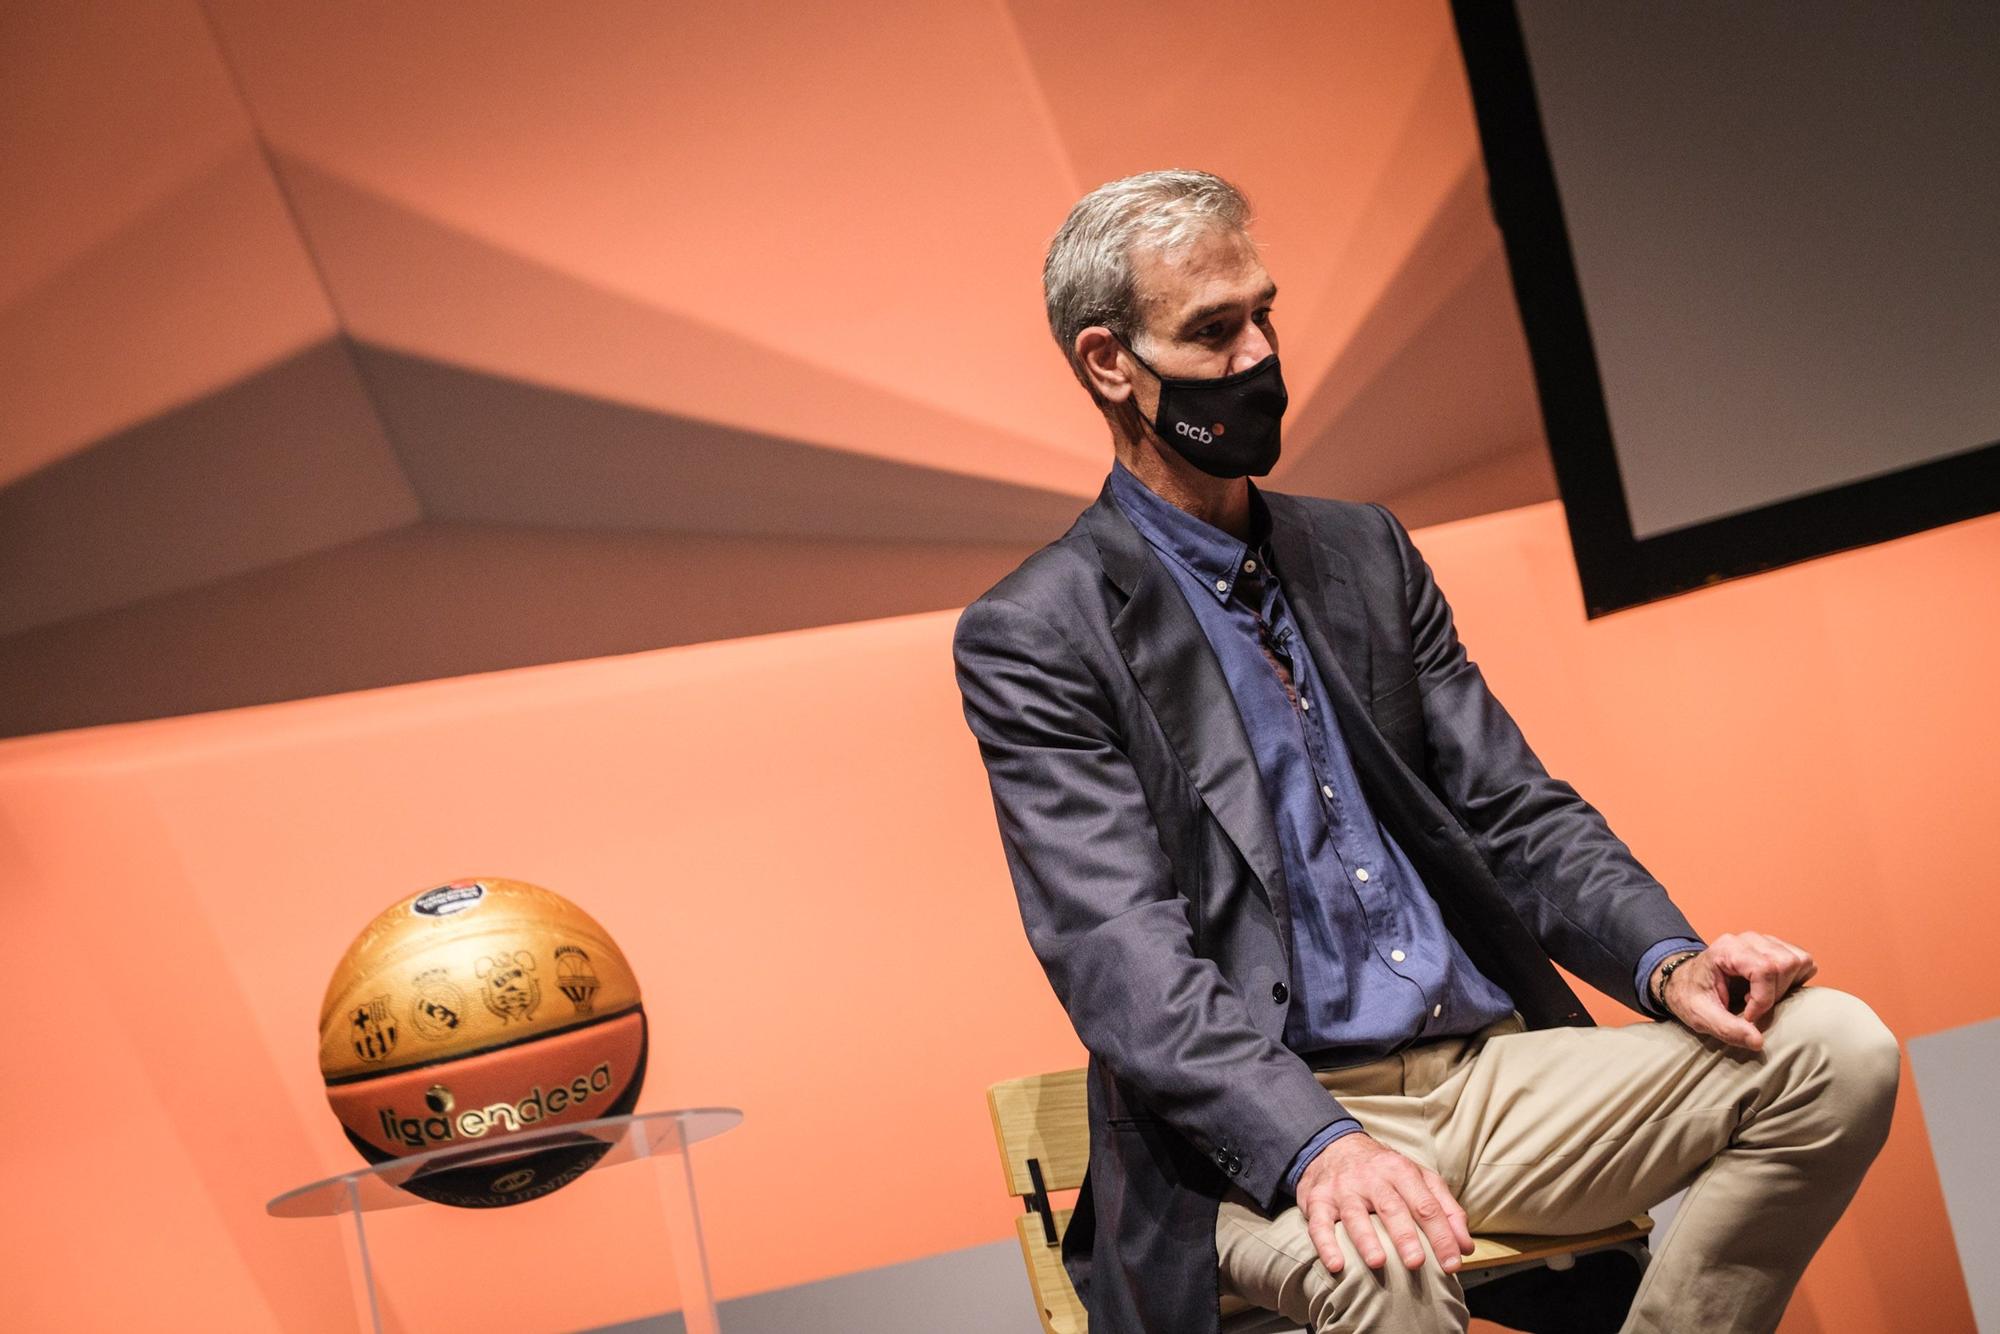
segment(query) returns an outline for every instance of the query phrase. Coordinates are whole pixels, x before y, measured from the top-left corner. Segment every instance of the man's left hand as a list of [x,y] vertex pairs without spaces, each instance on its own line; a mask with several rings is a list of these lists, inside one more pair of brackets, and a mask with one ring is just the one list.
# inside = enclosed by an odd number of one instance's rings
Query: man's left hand
[[1784,995],[1816,974],[1817,965],[1806,951],[1770,935],[1749,932],[1719,936],[1707,949],[1678,965],[1668,980],[1663,1000],[1668,1008],[1686,1027],[1738,1047],[1761,1051],[1763,1034],[1760,1023]]

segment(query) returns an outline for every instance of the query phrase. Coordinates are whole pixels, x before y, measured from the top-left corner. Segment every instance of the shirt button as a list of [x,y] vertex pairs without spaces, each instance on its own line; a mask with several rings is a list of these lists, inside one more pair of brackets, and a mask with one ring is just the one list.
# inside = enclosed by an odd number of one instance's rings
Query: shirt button
[[1433,1010],[1433,1018],[1441,1017],[1442,1004],[1435,1004]]
[[1242,569],[1246,572],[1254,572],[1256,568],[1256,561],[1253,559],[1246,559],[1243,564]]
[[1229,586],[1227,580],[1223,579],[1219,579],[1215,581],[1215,587],[1218,592],[1226,592]]
[[1283,982],[1277,982],[1272,989],[1272,998],[1275,1003],[1280,1004],[1286,1003],[1289,995],[1287,985]]
[[1357,868],[1354,873],[1357,880],[1364,883],[1370,881],[1370,874],[1366,868]]
[[1404,951],[1397,949],[1393,949],[1390,956],[1393,962],[1403,962],[1406,957]]
[[1300,702],[1302,710],[1310,711],[1311,706],[1310,699],[1302,697]]
[[1334,792],[1330,785],[1322,785],[1321,789],[1322,795],[1328,799],[1333,799]]

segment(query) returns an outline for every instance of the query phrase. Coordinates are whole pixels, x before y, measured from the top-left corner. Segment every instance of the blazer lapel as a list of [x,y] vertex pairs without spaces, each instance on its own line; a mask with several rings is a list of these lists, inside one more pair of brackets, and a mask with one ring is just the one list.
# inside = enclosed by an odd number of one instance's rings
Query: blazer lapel
[[[1287,494],[1263,492],[1272,516],[1272,541],[1286,598],[1300,623],[1313,659],[1338,703],[1342,685],[1364,704],[1371,698],[1373,676],[1370,639],[1360,595],[1352,579],[1350,561],[1340,550],[1316,540],[1307,511]],[[1336,713],[1344,727],[1353,728],[1355,720]],[[1332,677],[1343,678],[1337,686]]]
[[1086,526],[1101,555],[1106,575],[1129,599],[1113,618],[1112,633],[1142,692],[1203,799],[1261,883],[1267,902],[1281,917],[1285,911],[1285,887],[1271,810],[1241,719],[1216,656],[1184,596],[1113,497],[1108,483],[1085,515]]
[[1265,493],[1273,512],[1273,543],[1287,595],[1332,704],[1335,718],[1352,761],[1375,810],[1407,842],[1446,823],[1446,814],[1424,783],[1403,764],[1381,732],[1372,712],[1373,642],[1348,557],[1336,547],[1316,539],[1308,516],[1292,497]]

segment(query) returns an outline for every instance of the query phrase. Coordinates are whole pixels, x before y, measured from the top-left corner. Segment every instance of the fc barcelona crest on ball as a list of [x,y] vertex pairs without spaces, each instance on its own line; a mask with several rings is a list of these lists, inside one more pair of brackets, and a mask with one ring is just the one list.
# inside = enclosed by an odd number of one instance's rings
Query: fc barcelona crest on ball
[[522,950],[512,954],[482,958],[477,965],[477,972],[483,983],[482,998],[488,1009],[506,1023],[532,1018],[541,1001],[540,982],[533,974],[536,965],[530,952]]
[[592,971],[589,955],[578,946],[565,944],[555,949],[556,983],[561,991],[572,1003],[576,1014],[590,1014],[593,1008],[593,998],[599,986],[599,981]]
[[398,1033],[387,995],[377,996],[354,1009],[350,1015],[351,1037],[357,1056],[365,1062],[376,1063],[385,1060],[395,1049]]

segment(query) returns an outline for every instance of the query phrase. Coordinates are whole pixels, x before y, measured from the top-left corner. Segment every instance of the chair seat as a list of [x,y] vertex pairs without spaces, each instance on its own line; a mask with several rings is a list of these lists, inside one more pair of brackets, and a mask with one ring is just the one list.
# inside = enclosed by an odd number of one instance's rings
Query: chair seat
[[[1613,1227],[1589,1233],[1564,1236],[1513,1234],[1475,1235],[1473,1251],[1461,1269],[1465,1273],[1537,1262],[1568,1254],[1583,1253],[1644,1238],[1653,1227],[1651,1218],[1643,1216]],[[1017,1235],[1035,1292],[1043,1298],[1043,1324],[1051,1334],[1087,1334],[1087,1315],[1072,1289],[1061,1262],[1060,1247],[1047,1244],[1039,1214],[1024,1213],[1016,1219]],[[1223,1296],[1219,1312],[1226,1324],[1261,1327],[1268,1313],[1236,1297]],[[1053,1210],[1058,1236],[1067,1230],[1072,1210]]]
[[1589,1233],[1560,1236],[1521,1234],[1475,1234],[1473,1254],[1464,1262],[1463,1270],[1472,1271],[1543,1260],[1553,1256],[1587,1252],[1642,1239],[1652,1230],[1653,1222],[1649,1216],[1642,1215],[1619,1225]]

